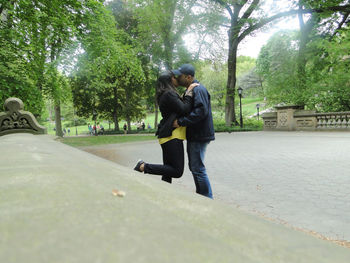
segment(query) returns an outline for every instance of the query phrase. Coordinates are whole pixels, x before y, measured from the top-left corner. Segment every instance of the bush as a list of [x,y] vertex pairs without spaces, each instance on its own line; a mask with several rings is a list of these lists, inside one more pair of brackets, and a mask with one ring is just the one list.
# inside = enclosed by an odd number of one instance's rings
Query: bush
[[[258,131],[263,129],[263,124],[261,120],[257,120],[253,118],[249,119],[244,119],[243,124],[244,122],[244,127],[240,129],[240,126],[226,126],[225,121],[223,120],[214,120],[214,128],[215,132],[230,132],[251,131]],[[153,136],[156,132],[156,129],[147,129],[143,130],[134,130],[128,131],[128,134],[153,134]],[[108,135],[119,134],[124,134],[123,130],[118,131],[110,130],[105,130],[104,134]]]
[[248,119],[244,119],[243,123],[244,125],[245,126],[256,129],[261,130],[263,129],[263,122],[261,117],[259,120],[258,120],[254,118],[250,118]]
[[262,130],[263,128],[263,124],[261,120],[258,121],[258,120],[251,118],[249,119],[244,119],[243,122],[243,128],[240,128],[240,126],[226,126],[226,124],[224,120],[214,120],[214,128],[215,132],[230,132],[249,131],[255,131]]

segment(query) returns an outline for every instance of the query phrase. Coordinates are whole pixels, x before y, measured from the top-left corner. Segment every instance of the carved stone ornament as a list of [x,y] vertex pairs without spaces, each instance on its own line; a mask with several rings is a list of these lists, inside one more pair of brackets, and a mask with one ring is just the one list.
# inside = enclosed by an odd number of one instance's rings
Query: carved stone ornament
[[42,134],[47,134],[47,129],[39,124],[36,120],[32,113],[23,110],[23,103],[21,99],[15,98],[8,98],[4,104],[5,112],[0,112],[0,136],[12,133],[23,133]]
[[286,127],[288,122],[288,113],[286,111],[282,111],[278,116],[279,118],[279,120],[278,120],[281,127]]

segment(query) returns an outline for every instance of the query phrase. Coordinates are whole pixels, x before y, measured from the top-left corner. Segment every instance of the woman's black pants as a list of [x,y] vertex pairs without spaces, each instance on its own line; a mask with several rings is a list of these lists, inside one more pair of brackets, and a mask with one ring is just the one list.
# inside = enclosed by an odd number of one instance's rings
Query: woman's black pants
[[162,175],[162,180],[171,183],[173,178],[179,178],[182,176],[184,169],[184,152],[183,141],[178,139],[173,139],[165,143],[161,144],[163,155],[163,165],[157,164],[151,164],[145,163],[144,172],[149,174]]

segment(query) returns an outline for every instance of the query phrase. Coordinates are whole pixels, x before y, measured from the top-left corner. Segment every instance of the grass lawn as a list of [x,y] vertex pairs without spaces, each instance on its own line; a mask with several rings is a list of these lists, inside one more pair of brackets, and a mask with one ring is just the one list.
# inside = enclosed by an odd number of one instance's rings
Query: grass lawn
[[61,139],[59,139],[60,141],[66,144],[74,147],[89,146],[108,144],[123,143],[130,142],[145,141],[150,140],[154,140],[157,138],[153,135],[114,135],[112,136],[108,135],[104,135],[102,136],[98,136],[76,137],[65,137]]
[[[70,133],[67,132],[66,136],[75,136],[76,134],[81,135],[88,135],[89,133],[88,126],[86,125],[77,126],[77,127],[72,126],[68,126],[69,121],[62,121],[62,129],[66,128],[67,131],[69,127],[70,129]],[[54,122],[44,121],[46,122],[41,122],[40,124],[46,127],[49,135],[55,135],[55,129],[54,131],[55,124]],[[153,113],[149,113],[144,120],[147,129],[148,124],[150,124],[153,129],[154,124],[155,116],[155,114]],[[106,131],[109,129],[109,124],[107,121],[99,120],[100,124],[102,124]],[[125,121],[121,121],[120,120],[119,125],[120,130],[122,130],[124,125]],[[131,129],[133,130],[137,130],[137,126],[135,125],[131,125]],[[111,129],[113,129],[115,124],[111,123],[110,125]],[[159,112],[158,119],[160,122],[161,117],[160,113]],[[92,121],[88,122],[92,125],[95,123]]]
[[[261,106],[266,104],[263,99],[264,98],[243,98],[242,101],[242,106],[243,116],[247,117],[257,113],[257,109],[255,105],[260,104],[260,111],[264,110],[268,107],[266,106],[263,107]],[[237,109],[238,113],[239,111],[239,106]]]

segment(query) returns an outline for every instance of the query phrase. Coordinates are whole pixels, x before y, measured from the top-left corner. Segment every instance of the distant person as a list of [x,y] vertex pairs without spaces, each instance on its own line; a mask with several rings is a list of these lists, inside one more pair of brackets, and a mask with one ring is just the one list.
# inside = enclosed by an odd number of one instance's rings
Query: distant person
[[67,129],[68,135],[69,137],[70,135],[70,128]]
[[151,126],[148,122],[147,129],[151,129]]
[[125,123],[123,127],[124,133],[125,134],[127,134],[127,124]]
[[100,128],[99,134],[104,135],[104,128],[102,124],[101,123]]
[[[213,198],[212,191],[208,175],[204,164],[204,160],[207,147],[211,140],[215,140],[215,136],[213,122],[211,107],[210,95],[205,87],[201,83],[193,91],[193,107],[190,113],[184,116],[181,116],[174,121],[174,127],[178,128],[183,127],[187,127],[186,131],[187,145],[187,151],[189,163],[189,167],[192,173],[196,187],[196,192],[209,198]],[[189,89],[193,83],[199,83],[194,77],[195,75],[195,70],[193,66],[189,64],[184,64],[179,69],[171,71],[177,76],[178,84]]]
[[92,135],[92,127],[89,123],[88,126],[89,134]]
[[199,84],[194,84],[188,88],[182,99],[176,90],[178,83],[174,75],[169,71],[160,74],[157,83],[156,96],[160,111],[163,118],[158,127],[156,135],[158,135],[159,142],[163,153],[163,164],[152,164],[139,160],[134,168],[134,170],[148,174],[153,174],[162,176],[162,180],[171,183],[173,178],[179,178],[182,176],[184,168],[184,153],[183,142],[186,138],[186,127],[173,128],[173,124],[174,120],[190,112],[192,105],[192,88]]
[[67,132],[65,127],[63,130],[63,134],[66,135],[66,131]]
[[142,122],[142,130],[145,130],[145,124],[146,123]]

